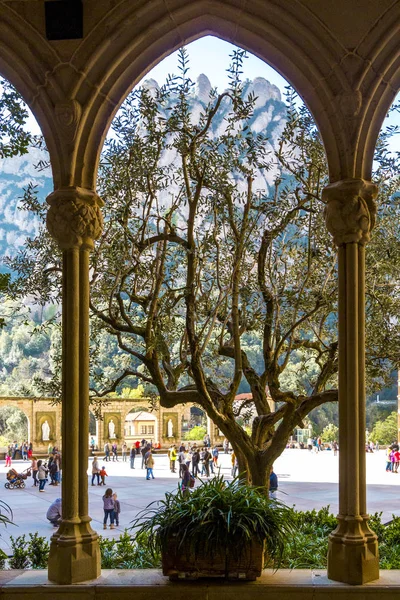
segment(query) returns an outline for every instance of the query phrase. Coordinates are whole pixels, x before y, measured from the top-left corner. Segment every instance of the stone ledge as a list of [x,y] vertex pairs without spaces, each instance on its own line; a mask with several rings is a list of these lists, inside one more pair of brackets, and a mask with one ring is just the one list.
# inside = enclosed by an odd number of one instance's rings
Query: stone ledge
[[327,579],[326,571],[298,570],[280,570],[276,572],[266,570],[256,582],[236,583],[206,580],[172,583],[157,570],[103,570],[101,577],[97,580],[67,586],[54,584],[48,580],[46,571],[0,571],[0,600],[64,600],[68,599],[81,600],[149,600],[149,598],[160,600],[235,600],[240,593],[240,600],[285,600],[296,590],[296,600],[346,600],[347,597],[356,596],[362,600],[367,597],[379,600],[400,592],[400,570],[382,571],[380,579],[361,586],[352,586]]

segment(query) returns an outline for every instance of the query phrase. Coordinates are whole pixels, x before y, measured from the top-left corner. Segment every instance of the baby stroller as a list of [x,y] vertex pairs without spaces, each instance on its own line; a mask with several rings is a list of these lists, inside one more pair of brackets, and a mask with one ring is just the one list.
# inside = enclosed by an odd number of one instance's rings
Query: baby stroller
[[27,477],[31,475],[31,470],[27,469],[20,473],[19,473],[14,469],[10,469],[7,474],[7,482],[4,484],[6,489],[25,488],[25,481]]

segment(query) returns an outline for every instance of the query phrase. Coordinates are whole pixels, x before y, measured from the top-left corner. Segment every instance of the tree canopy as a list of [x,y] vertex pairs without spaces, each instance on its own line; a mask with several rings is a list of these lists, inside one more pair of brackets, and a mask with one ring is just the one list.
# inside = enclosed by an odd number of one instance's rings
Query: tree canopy
[[385,445],[389,445],[398,441],[398,417],[396,412],[392,412],[385,420],[381,421],[377,421],[375,425],[369,435],[369,439],[374,442]]

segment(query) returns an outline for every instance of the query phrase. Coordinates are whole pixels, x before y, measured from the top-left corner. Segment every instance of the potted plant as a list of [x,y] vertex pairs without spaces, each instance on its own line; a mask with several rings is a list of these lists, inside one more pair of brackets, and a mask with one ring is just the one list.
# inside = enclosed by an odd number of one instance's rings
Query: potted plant
[[206,577],[222,577],[230,579],[253,580],[260,576],[264,565],[264,551],[268,554],[271,563],[278,567],[286,542],[292,531],[292,510],[281,503],[267,498],[260,489],[240,484],[237,478],[229,483],[221,475],[203,483],[187,496],[179,490],[175,493],[167,493],[164,500],[150,504],[133,523],[132,528],[138,528],[137,534],[147,534],[150,547],[155,556],[161,552],[163,573],[173,579]]

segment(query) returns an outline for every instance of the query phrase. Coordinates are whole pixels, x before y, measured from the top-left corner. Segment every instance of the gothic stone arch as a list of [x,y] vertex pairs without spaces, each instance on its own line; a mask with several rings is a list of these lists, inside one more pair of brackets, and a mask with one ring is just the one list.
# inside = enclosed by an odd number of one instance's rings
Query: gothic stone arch
[[35,398],[7,397],[0,397],[0,407],[14,406],[20,409],[28,419],[29,435],[29,439],[33,444],[34,451],[41,452],[46,452],[48,447],[49,441],[42,442],[42,433],[41,426],[46,419],[50,426],[50,440],[53,445],[60,445],[61,441],[61,404],[53,404],[53,399]]

